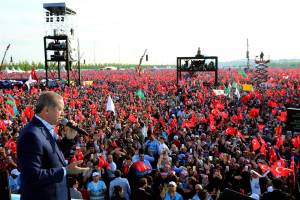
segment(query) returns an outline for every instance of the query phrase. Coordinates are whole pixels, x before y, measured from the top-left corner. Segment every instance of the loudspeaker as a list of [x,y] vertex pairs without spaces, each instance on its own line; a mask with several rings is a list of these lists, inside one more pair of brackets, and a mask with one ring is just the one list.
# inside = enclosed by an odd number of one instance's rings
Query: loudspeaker
[[2,200],[11,200],[11,196],[10,191],[8,179],[8,172],[5,170],[0,170],[0,198]]
[[220,195],[218,199],[219,200],[253,200],[252,198],[244,195],[240,193],[226,188]]
[[148,55],[146,55],[146,61],[148,61]]

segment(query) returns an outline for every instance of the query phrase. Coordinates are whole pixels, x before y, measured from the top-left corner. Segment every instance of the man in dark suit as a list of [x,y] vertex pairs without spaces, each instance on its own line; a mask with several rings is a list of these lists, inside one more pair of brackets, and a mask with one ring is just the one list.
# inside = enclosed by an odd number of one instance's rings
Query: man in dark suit
[[35,115],[30,123],[25,126],[20,133],[17,143],[18,168],[20,172],[21,186],[20,190],[21,196],[21,200],[65,200],[69,199],[67,181],[66,175],[69,173],[74,174],[78,174],[87,170],[78,166],[82,161],[77,162],[67,165],[65,159],[56,142],[57,135],[54,131],[54,126],[58,124],[62,117],[64,108],[64,102],[61,96],[54,92],[49,91],[42,93],[39,97],[35,110]]

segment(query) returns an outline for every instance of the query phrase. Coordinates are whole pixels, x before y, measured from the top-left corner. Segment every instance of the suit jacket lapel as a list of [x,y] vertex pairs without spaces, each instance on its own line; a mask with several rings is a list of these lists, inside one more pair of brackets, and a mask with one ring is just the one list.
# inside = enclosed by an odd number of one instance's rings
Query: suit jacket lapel
[[32,122],[35,125],[39,127],[40,127],[40,128],[42,132],[45,136],[48,141],[50,142],[51,146],[55,148],[56,152],[56,153],[58,156],[63,165],[66,166],[66,164],[65,159],[56,142],[52,135],[49,131],[40,120],[35,117],[33,117]]

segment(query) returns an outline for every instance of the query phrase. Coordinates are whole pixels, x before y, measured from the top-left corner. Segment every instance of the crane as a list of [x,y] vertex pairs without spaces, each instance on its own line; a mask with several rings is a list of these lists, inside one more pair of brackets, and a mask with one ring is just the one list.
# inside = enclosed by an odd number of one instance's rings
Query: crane
[[139,63],[136,67],[137,72],[139,75],[140,76],[141,75],[141,71],[142,71],[141,65],[145,56],[146,55],[146,62],[148,59],[148,54],[147,56],[146,53],[147,53],[147,49],[146,48],[143,54],[140,59]]
[[4,55],[1,62],[0,69],[2,68],[4,61],[5,58],[8,50],[9,50],[10,46],[10,45],[9,43],[4,53]]

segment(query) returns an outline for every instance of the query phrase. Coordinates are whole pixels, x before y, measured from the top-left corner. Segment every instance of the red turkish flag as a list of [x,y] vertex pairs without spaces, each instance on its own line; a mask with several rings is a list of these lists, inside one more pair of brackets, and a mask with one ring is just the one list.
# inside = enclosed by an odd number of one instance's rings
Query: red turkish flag
[[264,125],[262,124],[258,124],[257,127],[258,125],[258,130],[261,132],[263,132]]
[[216,127],[215,127],[214,123],[210,123],[210,128],[212,132],[216,131]]
[[268,97],[272,97],[273,95],[273,91],[270,89],[268,89],[266,93]]
[[197,97],[198,95],[198,103],[201,104],[204,102],[204,98],[202,93],[199,91]]
[[260,144],[257,139],[258,138],[254,138],[251,143],[252,143],[253,152],[254,151],[255,151],[259,149],[260,148]]
[[282,126],[281,125],[275,128],[275,135],[277,136],[281,136],[282,134]]
[[265,146],[266,148],[265,144],[262,144],[260,149],[260,153],[266,156],[266,149]]
[[277,161],[277,155],[275,150],[273,150],[275,149],[271,147],[270,152],[269,150],[270,163],[273,163]]
[[277,103],[271,100],[268,101],[268,105],[270,108],[274,108],[277,107]]
[[266,145],[266,143],[263,138],[259,135],[258,134],[258,138],[260,142],[262,145]]
[[214,109],[210,112],[215,116],[219,116],[220,115],[220,111],[218,109]]
[[276,145],[279,149],[283,144],[283,140],[281,134],[277,139]]
[[32,79],[36,80],[37,82],[38,80],[38,78],[34,67],[32,67],[31,75]]
[[285,111],[286,112],[282,112],[281,111],[280,116],[277,117],[280,121],[285,122],[287,118],[287,112]]
[[224,111],[224,104],[223,104],[219,102],[217,102],[214,106],[216,107],[214,108],[218,108],[217,109],[222,111],[223,109]]
[[271,167],[271,172],[272,172],[274,176],[278,177],[283,176],[289,176],[287,175],[293,172],[291,169],[282,167],[278,167],[275,165]]
[[13,138],[11,138],[6,142],[4,147],[9,149],[14,153],[16,153],[16,143]]
[[28,105],[24,111],[25,116],[29,119],[31,120],[33,118],[34,114],[34,113],[33,109],[29,106]]
[[3,120],[1,118],[0,123],[0,129],[2,129],[4,131],[8,130],[7,129],[5,124]]
[[241,99],[240,99],[243,104],[249,103],[247,102],[249,101],[251,97],[250,97],[247,95],[243,96],[242,95]]
[[278,91],[281,96],[285,96],[286,94],[286,89],[281,89],[283,90]]
[[235,136],[236,132],[236,129],[232,127],[228,127],[225,131],[226,136],[227,135],[230,135]]
[[300,135],[298,135],[298,136],[291,139],[291,141],[294,147],[297,148],[300,146]]
[[196,125],[196,119],[197,121],[195,113],[193,111],[191,119],[184,122],[183,121],[182,127],[190,127],[188,128],[192,127],[195,127]]
[[262,100],[262,98],[263,96],[261,92],[257,91],[254,92],[256,98],[260,100]]
[[226,112],[222,112],[220,113],[223,119],[228,119],[228,113]]
[[129,121],[133,123],[136,123],[137,121],[136,117],[132,114],[130,114],[128,118]]
[[170,124],[170,127],[173,128],[178,126],[177,120],[176,117],[174,117]]
[[172,128],[168,127],[166,131],[166,132],[169,136],[172,132]]
[[270,169],[270,168],[267,164],[259,163],[258,164],[258,165],[262,171],[264,173]]
[[280,159],[276,161],[273,165],[275,166],[276,164],[276,167],[286,167],[285,161],[281,158]]
[[98,168],[101,168],[99,169],[104,168],[108,168],[109,166],[109,164],[105,159],[103,155],[99,157]]
[[69,104],[70,108],[75,108],[76,102],[72,99]]
[[151,167],[143,162],[144,161],[138,161],[134,163],[133,163],[131,167],[132,167],[138,171],[140,172],[144,172],[148,170],[151,170]]
[[[150,118],[154,125],[160,123],[159,122],[159,119],[158,121],[155,117],[152,117]],[[155,123],[156,124],[154,124],[154,123]]]
[[254,119],[252,118],[257,118],[259,114],[259,109],[255,108],[252,108],[249,112],[249,113],[250,118]]
[[237,115],[233,115],[231,118],[231,122],[236,123],[234,124],[238,123],[239,118],[238,117]]
[[78,109],[77,114],[75,117],[76,121],[82,122],[86,119],[85,118],[80,110],[79,111]]

